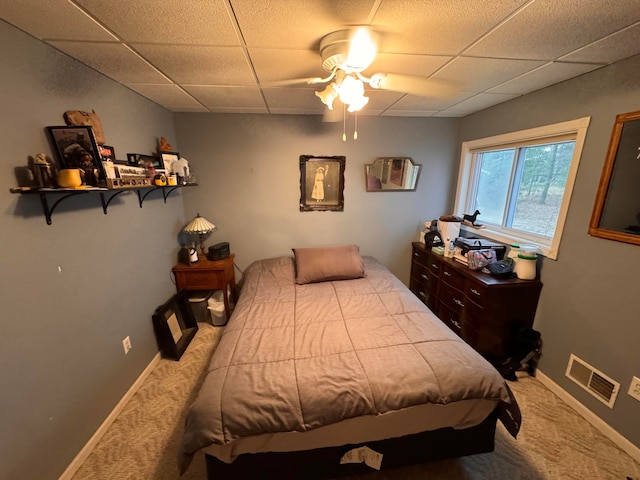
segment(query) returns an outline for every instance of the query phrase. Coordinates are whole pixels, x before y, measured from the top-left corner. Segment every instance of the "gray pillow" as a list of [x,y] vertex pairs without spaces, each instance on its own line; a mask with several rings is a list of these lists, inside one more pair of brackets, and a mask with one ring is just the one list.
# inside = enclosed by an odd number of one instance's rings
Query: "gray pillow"
[[346,245],[342,246],[307,248],[292,248],[295,257],[296,277],[296,284],[302,284],[313,283],[327,281],[351,279],[360,278],[364,277],[364,265],[357,245]]

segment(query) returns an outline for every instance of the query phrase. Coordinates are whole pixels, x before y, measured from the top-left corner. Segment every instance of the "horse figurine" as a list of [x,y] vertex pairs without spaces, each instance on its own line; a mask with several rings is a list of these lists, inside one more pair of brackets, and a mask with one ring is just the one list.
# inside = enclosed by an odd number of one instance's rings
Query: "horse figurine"
[[476,217],[482,213],[480,211],[476,209],[474,213],[472,215],[464,214],[463,216],[463,220],[468,222],[475,227],[476,223]]

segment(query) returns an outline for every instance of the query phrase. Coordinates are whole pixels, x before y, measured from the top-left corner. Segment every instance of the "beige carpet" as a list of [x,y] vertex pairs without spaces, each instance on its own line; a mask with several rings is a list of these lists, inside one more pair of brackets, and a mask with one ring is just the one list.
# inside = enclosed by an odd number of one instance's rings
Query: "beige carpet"
[[[349,478],[367,480],[393,479],[466,480],[486,479],[499,480],[552,479],[601,480],[640,480],[640,465],[598,431],[534,378],[522,377],[518,382],[509,382],[522,410],[523,424],[517,440],[512,439],[500,424],[496,436],[496,450],[491,453],[397,469],[370,473]],[[193,400],[209,358],[218,341],[223,327],[213,327],[207,324],[200,324],[200,329],[180,361],[161,360],[139,390],[129,402],[72,480],[154,480],[195,479],[202,480],[206,478],[203,455],[197,455],[187,473],[180,478],[175,464],[186,409]]]

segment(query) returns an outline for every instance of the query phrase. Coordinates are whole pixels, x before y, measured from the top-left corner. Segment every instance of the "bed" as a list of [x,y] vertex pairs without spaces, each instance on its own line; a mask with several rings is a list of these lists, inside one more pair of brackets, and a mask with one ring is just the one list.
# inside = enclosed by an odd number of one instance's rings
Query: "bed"
[[492,451],[498,418],[515,438],[520,426],[520,410],[506,382],[495,369],[445,325],[395,276],[373,257],[361,256],[356,245],[334,247],[294,249],[294,255],[255,261],[245,271],[240,298],[210,362],[203,384],[187,416],[179,454],[179,468],[184,473],[195,453],[206,453],[208,478],[324,478],[349,474],[374,467],[383,469],[406,464]]

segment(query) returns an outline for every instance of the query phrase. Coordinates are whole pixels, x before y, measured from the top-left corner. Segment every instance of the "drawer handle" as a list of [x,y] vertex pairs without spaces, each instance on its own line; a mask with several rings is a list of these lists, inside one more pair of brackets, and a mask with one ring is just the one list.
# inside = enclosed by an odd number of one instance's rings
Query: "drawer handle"
[[461,307],[464,308],[464,303],[458,299],[456,298],[453,299],[454,303],[455,303]]
[[414,252],[414,256],[418,257],[421,255],[417,252]]
[[426,297],[426,294],[422,291],[420,291],[418,292],[420,296],[425,297]]
[[450,320],[451,322],[456,328],[461,329],[461,326],[459,322],[455,320],[452,319]]
[[421,277],[426,280],[429,280],[429,277],[427,275],[423,274],[421,274]]
[[444,274],[446,276],[451,277],[451,273],[447,271],[445,271]]
[[470,291],[474,294],[478,296],[481,296],[481,293],[476,290],[475,288],[470,288],[472,289]]
[[438,269],[439,267],[437,264],[433,263],[431,265],[434,269]]

